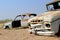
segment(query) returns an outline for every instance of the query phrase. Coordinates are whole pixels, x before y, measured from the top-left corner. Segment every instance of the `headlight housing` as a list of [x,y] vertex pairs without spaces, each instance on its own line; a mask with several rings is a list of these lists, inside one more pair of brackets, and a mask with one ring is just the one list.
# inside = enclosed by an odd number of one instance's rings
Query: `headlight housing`
[[50,24],[45,24],[45,26],[49,28],[50,26]]

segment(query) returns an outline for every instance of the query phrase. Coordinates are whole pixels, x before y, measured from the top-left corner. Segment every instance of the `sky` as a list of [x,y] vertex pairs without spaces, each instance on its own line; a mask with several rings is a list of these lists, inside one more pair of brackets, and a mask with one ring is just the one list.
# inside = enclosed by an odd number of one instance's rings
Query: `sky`
[[7,18],[10,19],[14,19],[17,15],[27,13],[35,13],[39,15],[45,11],[46,11],[46,6],[45,5],[53,0],[0,0],[0,20],[7,19]]

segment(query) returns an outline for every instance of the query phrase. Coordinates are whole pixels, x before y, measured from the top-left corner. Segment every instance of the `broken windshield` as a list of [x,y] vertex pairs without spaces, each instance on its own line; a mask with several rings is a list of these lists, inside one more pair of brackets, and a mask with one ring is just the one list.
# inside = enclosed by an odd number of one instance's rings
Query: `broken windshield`
[[48,12],[49,11],[53,10],[60,9],[60,0],[59,2],[54,2],[46,5],[47,7]]

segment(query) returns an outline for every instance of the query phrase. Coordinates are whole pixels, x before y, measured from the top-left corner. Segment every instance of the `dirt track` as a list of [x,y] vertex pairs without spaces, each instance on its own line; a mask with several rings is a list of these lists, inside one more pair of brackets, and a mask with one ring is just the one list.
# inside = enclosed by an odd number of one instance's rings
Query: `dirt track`
[[29,34],[28,29],[24,29],[14,30],[10,30],[0,29],[0,40],[60,40],[56,37],[52,37],[42,36],[38,36],[33,34]]

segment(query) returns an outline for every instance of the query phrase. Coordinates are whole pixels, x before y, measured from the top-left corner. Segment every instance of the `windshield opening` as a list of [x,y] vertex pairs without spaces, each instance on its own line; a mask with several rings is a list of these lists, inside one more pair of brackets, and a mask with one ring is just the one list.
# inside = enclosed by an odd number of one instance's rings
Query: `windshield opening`
[[49,11],[53,10],[60,9],[60,2],[55,2],[53,3],[48,4],[46,5],[47,7],[48,12]]

